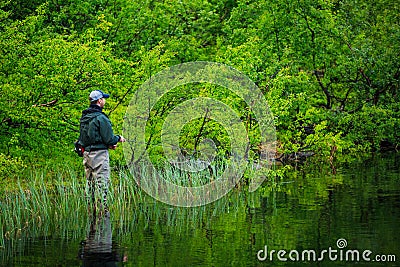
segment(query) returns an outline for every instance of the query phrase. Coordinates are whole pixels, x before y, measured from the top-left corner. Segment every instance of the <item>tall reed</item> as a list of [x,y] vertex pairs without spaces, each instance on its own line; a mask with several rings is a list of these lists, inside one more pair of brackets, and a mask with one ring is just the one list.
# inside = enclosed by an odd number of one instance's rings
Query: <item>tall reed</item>
[[[16,239],[34,238],[42,236],[57,236],[62,239],[74,239],[85,236],[91,214],[88,213],[85,193],[85,179],[82,174],[71,169],[55,171],[50,179],[48,173],[36,172],[18,182],[17,190],[5,192],[0,198],[0,252],[3,256],[8,253]],[[228,199],[218,201],[207,207],[199,207],[190,209],[174,207],[157,201],[149,196],[138,186],[136,181],[127,169],[120,168],[117,172],[113,172],[111,185],[108,196],[108,203],[113,222],[114,234],[123,236],[128,232],[135,231],[139,220],[144,225],[151,223],[161,223],[181,229],[187,229],[201,223],[203,216],[214,216],[219,212],[223,212],[238,208],[231,205]],[[163,178],[179,185],[188,185],[189,180],[186,173],[182,172],[171,166],[166,166],[161,172]],[[223,168],[213,167],[215,172],[192,173],[191,182],[193,186],[202,185],[221,175]],[[148,175],[146,166],[141,166],[143,170],[142,174]]]

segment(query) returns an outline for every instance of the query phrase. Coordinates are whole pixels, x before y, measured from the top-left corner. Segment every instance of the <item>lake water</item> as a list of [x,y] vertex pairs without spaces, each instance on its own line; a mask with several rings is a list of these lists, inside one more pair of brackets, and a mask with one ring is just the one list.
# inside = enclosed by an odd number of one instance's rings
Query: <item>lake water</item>
[[111,209],[109,214],[96,218],[89,217],[82,225],[71,225],[66,228],[54,226],[47,230],[47,235],[28,234],[18,239],[8,240],[0,251],[1,255],[0,262],[2,266],[287,266],[400,266],[400,154],[376,155],[363,162],[342,165],[335,170],[319,167],[315,162],[313,167],[304,167],[302,171],[278,181],[268,183],[254,193],[250,193],[243,187],[234,190],[221,200],[206,206],[197,208],[177,208],[154,202],[137,204],[135,210],[126,210],[126,216],[117,218]]

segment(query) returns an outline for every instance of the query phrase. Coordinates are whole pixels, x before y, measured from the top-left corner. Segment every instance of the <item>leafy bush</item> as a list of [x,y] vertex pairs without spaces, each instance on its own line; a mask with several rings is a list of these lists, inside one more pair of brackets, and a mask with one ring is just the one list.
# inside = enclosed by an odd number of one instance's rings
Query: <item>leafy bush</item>
[[1,153],[0,154],[0,175],[1,179],[5,179],[4,180],[8,178],[17,176],[22,173],[27,166],[21,158],[15,158],[17,157],[12,158]]

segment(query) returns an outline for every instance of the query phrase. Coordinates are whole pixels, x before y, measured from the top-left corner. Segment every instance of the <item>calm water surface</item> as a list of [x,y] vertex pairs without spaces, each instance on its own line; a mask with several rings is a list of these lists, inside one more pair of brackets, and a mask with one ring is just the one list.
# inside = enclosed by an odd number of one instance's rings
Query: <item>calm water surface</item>
[[[84,229],[76,230],[76,225],[60,233],[55,226],[50,235],[23,238],[9,242],[0,250],[2,254],[0,263],[5,266],[286,266],[400,266],[400,154],[392,154],[384,156],[375,156],[364,162],[357,163],[327,171],[314,166],[276,183],[269,183],[254,193],[249,193],[243,188],[236,189],[223,199],[205,207],[188,209],[176,208],[161,204],[140,204],[135,211],[129,211],[129,219],[114,218],[112,210],[108,215],[88,220]],[[365,261],[362,257],[362,253],[368,249],[367,258],[371,261]],[[357,254],[360,261],[355,261]],[[315,259],[312,250],[316,253]]]

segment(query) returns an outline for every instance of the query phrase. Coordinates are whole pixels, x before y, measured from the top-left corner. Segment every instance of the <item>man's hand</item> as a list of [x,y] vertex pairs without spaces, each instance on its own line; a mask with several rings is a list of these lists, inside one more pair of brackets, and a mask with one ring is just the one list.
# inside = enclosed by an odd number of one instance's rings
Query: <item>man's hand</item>
[[[119,141],[117,142],[125,142],[126,140],[123,136],[119,136]],[[117,146],[117,143],[116,145],[110,146],[109,145],[109,149],[115,150]]]

